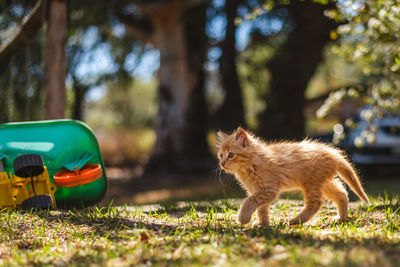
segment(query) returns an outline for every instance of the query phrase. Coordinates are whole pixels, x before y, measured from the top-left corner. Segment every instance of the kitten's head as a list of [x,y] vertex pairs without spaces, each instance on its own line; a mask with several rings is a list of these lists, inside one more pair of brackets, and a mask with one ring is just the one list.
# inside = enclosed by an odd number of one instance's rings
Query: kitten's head
[[221,131],[217,132],[217,146],[218,150],[217,155],[219,160],[219,164],[222,169],[227,172],[232,173],[236,173],[242,168],[246,167],[251,157],[251,148],[253,140],[252,135],[240,127],[235,131],[231,134],[226,134]]

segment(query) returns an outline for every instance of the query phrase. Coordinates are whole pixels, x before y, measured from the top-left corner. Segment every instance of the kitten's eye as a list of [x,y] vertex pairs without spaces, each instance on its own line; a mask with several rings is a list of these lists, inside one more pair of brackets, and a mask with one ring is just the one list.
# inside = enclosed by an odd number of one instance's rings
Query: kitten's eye
[[223,154],[221,154],[223,153],[219,154],[219,156],[222,160],[223,157]]
[[231,159],[235,156],[235,154],[231,152],[228,154],[228,158]]

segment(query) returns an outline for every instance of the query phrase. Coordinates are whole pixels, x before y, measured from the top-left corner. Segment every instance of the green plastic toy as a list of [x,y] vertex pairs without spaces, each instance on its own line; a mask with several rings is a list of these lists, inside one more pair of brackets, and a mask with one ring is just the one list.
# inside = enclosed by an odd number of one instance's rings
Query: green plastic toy
[[37,154],[41,155],[48,171],[51,181],[55,183],[57,187],[57,191],[54,195],[58,207],[69,207],[73,206],[77,207],[93,205],[101,200],[104,196],[107,190],[108,185],[105,168],[97,140],[92,130],[85,124],[79,121],[73,120],[53,120],[49,121],[24,122],[0,124],[0,168],[9,173],[14,173],[13,166],[14,159],[23,154]]

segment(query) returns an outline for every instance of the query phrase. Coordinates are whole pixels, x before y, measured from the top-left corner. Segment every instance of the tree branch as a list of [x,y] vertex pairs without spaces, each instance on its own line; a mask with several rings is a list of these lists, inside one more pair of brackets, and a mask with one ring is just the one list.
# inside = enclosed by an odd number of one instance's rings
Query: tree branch
[[152,23],[147,19],[144,17],[139,17],[132,15],[128,15],[118,11],[116,15],[119,21],[125,25],[125,28],[127,32],[147,43],[153,43],[152,38],[153,33],[154,31]]
[[362,96],[366,94],[367,92],[366,88],[368,88],[367,84],[366,84],[360,83],[362,84],[357,84],[339,87],[339,88],[332,89],[325,93],[319,96],[305,100],[306,105],[321,104],[328,98],[331,94],[344,89],[344,90],[349,91],[347,90],[356,88],[357,92]]
[[[341,90],[347,90],[355,88],[360,95],[360,97],[353,99],[350,98],[351,102],[359,104],[351,106],[351,108],[353,111],[358,109],[361,104],[362,99],[367,93],[367,88],[368,88],[366,84],[360,83],[362,84],[356,84],[347,86],[343,86],[338,88],[329,90],[328,92],[322,95],[312,98],[305,100],[305,106],[304,113],[307,116],[315,116],[316,112],[324,103],[330,96],[332,94]],[[328,116],[335,116],[333,117],[343,116],[343,114],[348,115],[349,109],[338,108],[335,112],[330,111]],[[345,99],[341,100],[340,103],[347,102],[345,97]],[[344,107],[341,104],[340,107]]]
[[39,0],[32,10],[29,16],[25,17],[20,28],[17,33],[0,47],[0,65],[7,63],[14,54],[18,52],[26,46],[34,38],[46,19],[46,8],[47,0]]

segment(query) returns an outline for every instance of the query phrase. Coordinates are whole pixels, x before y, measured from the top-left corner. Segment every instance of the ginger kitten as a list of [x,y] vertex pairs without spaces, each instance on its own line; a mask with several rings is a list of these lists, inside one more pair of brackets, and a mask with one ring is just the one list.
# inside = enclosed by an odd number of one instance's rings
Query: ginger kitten
[[297,142],[266,143],[257,138],[252,134],[239,127],[233,134],[229,135],[219,131],[217,146],[220,165],[223,170],[234,175],[241,185],[248,192],[248,197],[244,200],[239,212],[239,223],[246,224],[250,222],[252,214],[257,210],[258,225],[269,226],[269,207],[278,197],[281,192],[292,190],[302,190],[305,198],[305,207],[301,213],[291,220],[289,224],[296,224],[303,223],[311,219],[320,208],[324,197],[335,202],[337,206],[340,221],[346,220],[348,209],[348,201],[347,194],[341,182],[335,178],[339,175],[350,187],[364,203],[369,204],[369,200],[364,191],[358,177],[353,168],[342,151],[326,144],[308,140]]

